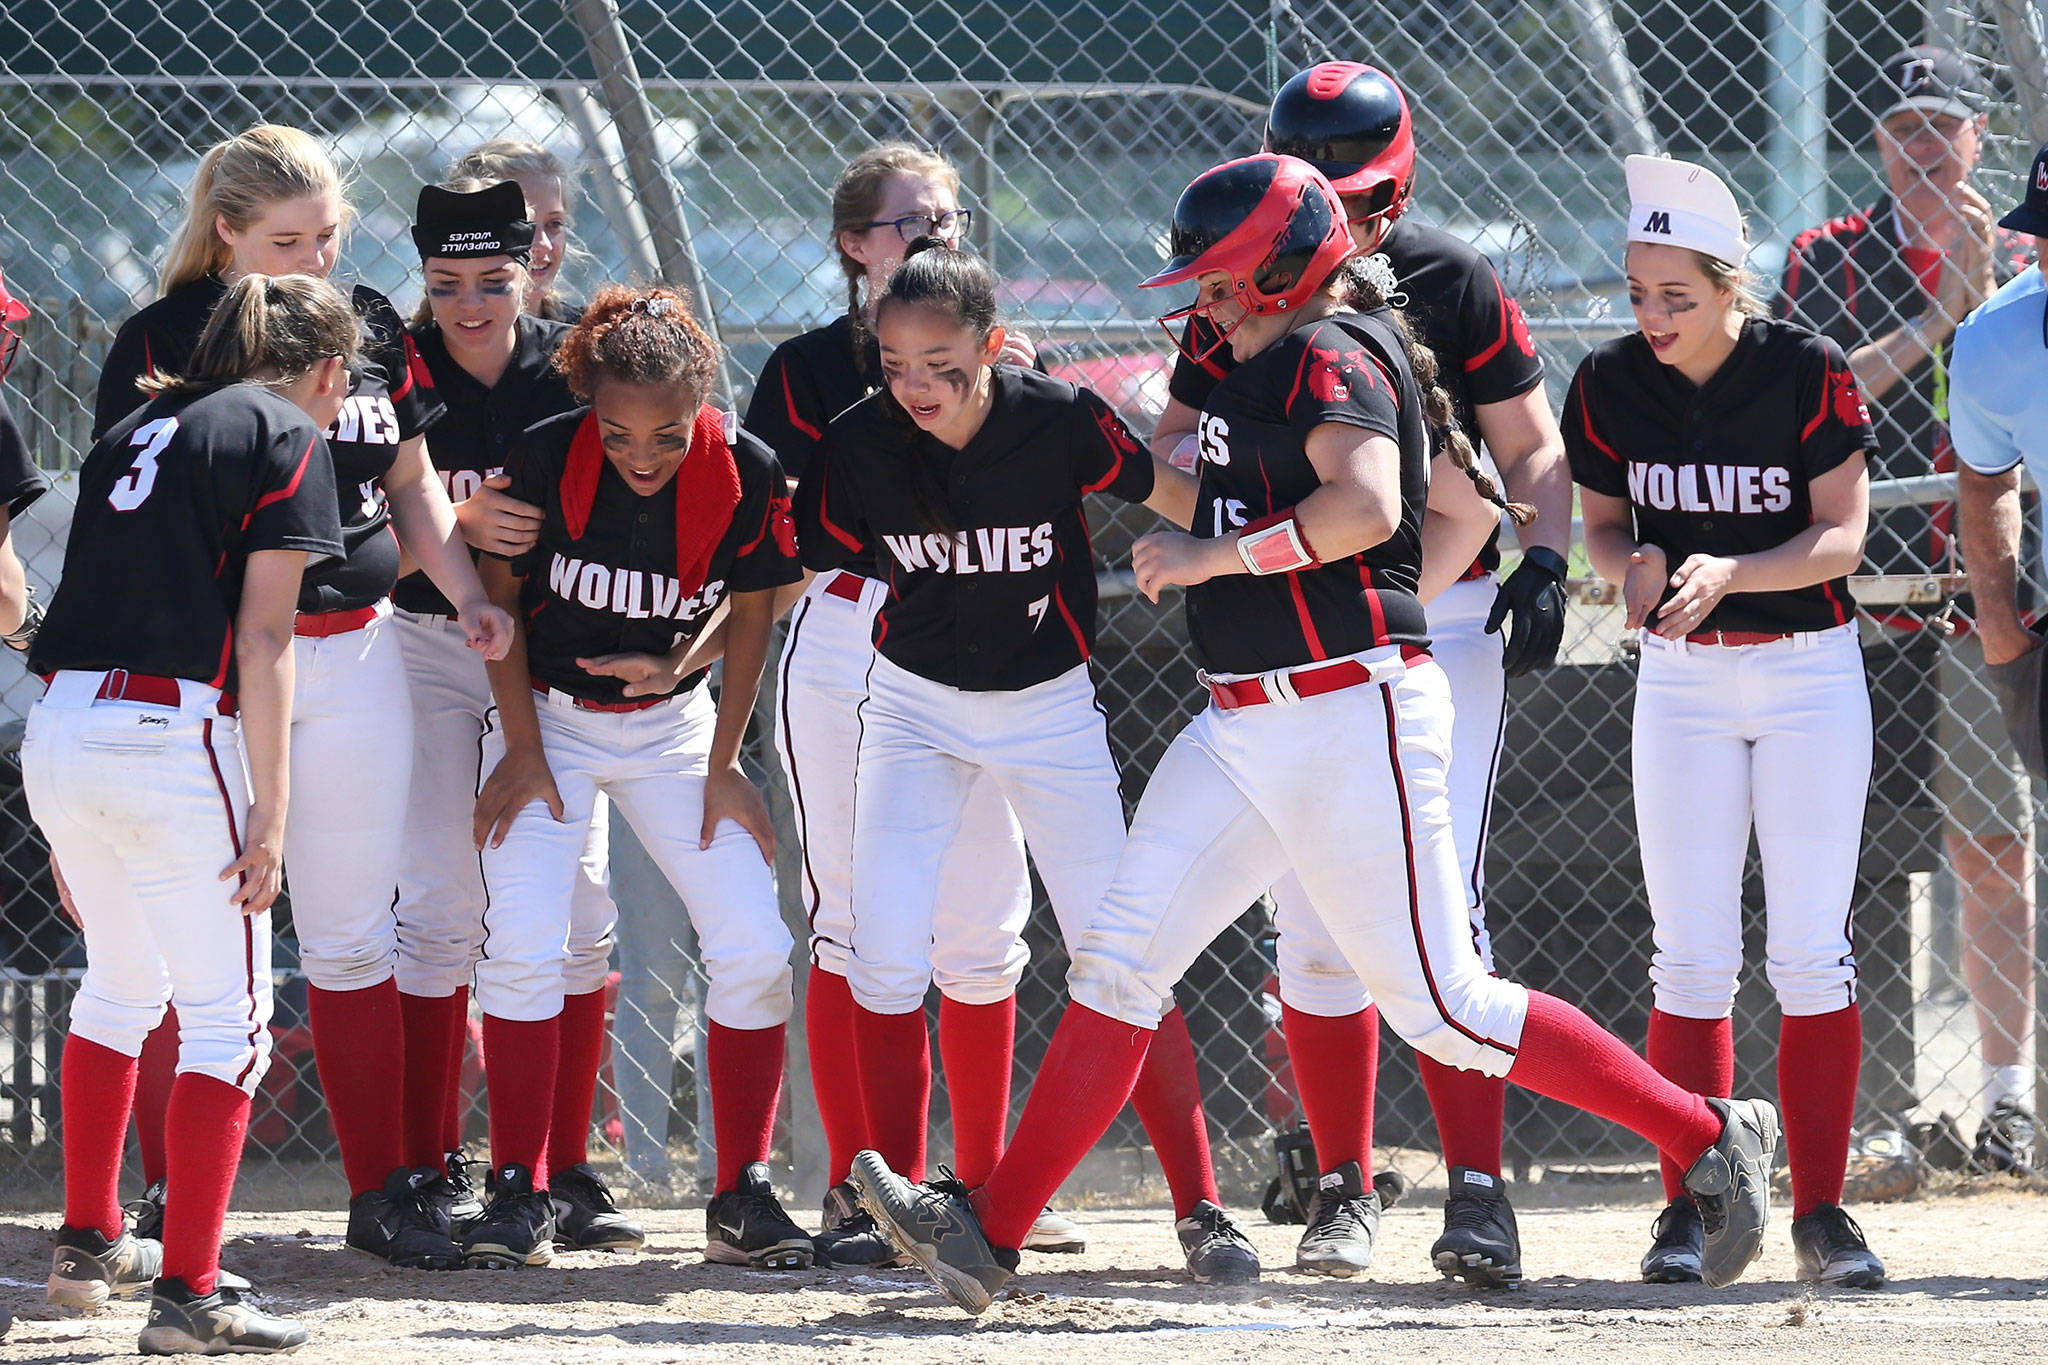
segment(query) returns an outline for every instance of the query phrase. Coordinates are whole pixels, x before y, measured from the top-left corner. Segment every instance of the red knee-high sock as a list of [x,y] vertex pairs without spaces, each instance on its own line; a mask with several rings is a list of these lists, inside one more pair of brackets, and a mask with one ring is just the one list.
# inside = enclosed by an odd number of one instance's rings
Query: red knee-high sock
[[448,1148],[441,1146],[446,1095],[452,1081],[448,1073],[451,1032],[459,1038],[466,1020],[465,1001],[459,996],[425,997],[399,993],[404,1038],[403,1161],[408,1167],[440,1167]]
[[469,1022],[469,987],[462,987],[454,994],[456,1022],[447,1039],[448,1054],[445,1085],[440,1098],[441,1109],[439,1146],[444,1153],[454,1151],[463,1145],[465,1121],[464,1107],[463,1064],[470,1037]]
[[224,1221],[246,1136],[251,1099],[247,1093],[214,1077],[187,1071],[176,1078],[168,1108],[167,1189],[162,1276],[180,1279],[197,1295],[210,1294],[216,1286]]
[[895,1015],[877,1014],[854,1002],[855,1037],[865,1126],[870,1144],[889,1164],[891,1169],[917,1182],[924,1179],[927,1157],[927,1121],[932,1074],[929,1034],[922,1008]]
[[1528,992],[1528,1013],[1518,1051],[1508,1080],[1629,1128],[1688,1167],[1721,1136],[1722,1122],[1700,1096],[1670,1083],[1618,1039],[1567,1002],[1534,990]]
[[400,1114],[405,1054],[399,993],[393,979],[371,987],[343,992],[308,985],[309,1015],[317,1070],[352,1195],[378,1189],[404,1159]]
[[489,1065],[486,1072],[492,1164],[500,1169],[512,1163],[532,1168],[536,1190],[547,1187],[546,1157],[560,1042],[560,1026],[558,1016],[535,1021],[512,1021],[485,1013],[483,1030]]
[[1500,1178],[1506,1081],[1480,1072],[1450,1067],[1431,1058],[1418,1055],[1419,1070],[1439,1132],[1445,1165],[1462,1166]]
[[137,1088],[138,1060],[73,1033],[65,1041],[60,1068],[65,1183],[64,1220],[69,1227],[94,1229],[110,1239],[120,1237],[124,1224],[118,1189],[125,1135]]
[[1184,1015],[1176,1006],[1162,1018],[1149,1047],[1130,1098],[1164,1172],[1177,1217],[1185,1217],[1198,1201],[1222,1202],[1216,1186],[1194,1054]]
[[1778,1064],[1780,1098],[1793,1193],[1794,1218],[1804,1216],[1822,1203],[1840,1205],[1844,1183],[1848,1142],[1856,1098],[1862,1048],[1860,1009],[1853,1003],[1844,1009],[1816,1016],[1783,1016]]
[[835,1184],[849,1180],[854,1154],[870,1146],[859,1074],[854,1017],[855,1005],[846,977],[814,963],[808,974],[805,1005],[806,1041],[815,1098],[828,1149],[828,1180]]
[[[1735,1076],[1731,1018],[1703,1019],[1675,1015],[1653,1008],[1647,1033],[1647,1057],[1653,1068],[1682,1088],[1713,1097],[1729,1097]],[[1683,1187],[1683,1168],[1671,1155],[1660,1153],[1660,1173],[1667,1203],[1687,1197]]]
[[939,1043],[953,1126],[954,1169],[957,1178],[970,1187],[981,1185],[1002,1155],[1009,1112],[1016,1012],[1014,995],[992,1004],[972,1005],[941,996]]
[[588,1160],[587,1145],[592,1122],[596,1085],[605,1043],[606,990],[566,996],[560,1022],[559,1056],[549,1137],[548,1168],[556,1173]]
[[1070,1002],[1051,1041],[1008,1150],[971,1201],[992,1245],[1018,1248],[1052,1195],[1107,1129],[1133,1091],[1154,1033]]
[[710,1078],[717,1163],[717,1191],[733,1190],[745,1165],[768,1160],[783,1076],[786,1026],[747,1030],[731,1028],[712,1021],[707,1034],[707,1061]]
[[144,1181],[147,1186],[164,1180],[166,1175],[165,1117],[177,1069],[179,1050],[179,1025],[175,1007],[167,1007],[162,1021],[144,1040],[135,1084],[133,1114]]
[[1373,1169],[1371,1142],[1379,1044],[1379,1012],[1376,1006],[1341,1016],[1321,1016],[1298,1010],[1282,1002],[1283,1030],[1297,1090],[1321,1170],[1332,1171],[1351,1161],[1358,1161],[1369,1188]]

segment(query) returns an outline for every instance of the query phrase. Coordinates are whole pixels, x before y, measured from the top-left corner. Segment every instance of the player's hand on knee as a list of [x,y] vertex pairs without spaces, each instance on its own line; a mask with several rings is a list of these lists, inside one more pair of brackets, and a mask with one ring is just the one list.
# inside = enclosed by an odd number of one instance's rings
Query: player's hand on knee
[[592,675],[620,679],[624,684],[624,695],[629,698],[664,695],[674,691],[682,679],[676,668],[676,661],[669,656],[644,653],[617,653],[593,658],[577,658],[577,665]]
[[501,474],[487,479],[477,491],[454,508],[458,523],[466,540],[479,550],[509,558],[525,552],[535,544],[542,522],[542,510],[502,492],[511,485],[509,476]]
[[457,611],[457,619],[464,630],[468,646],[490,662],[504,659],[513,641],[515,627],[511,615],[503,609],[485,600],[462,605]]
[[1629,568],[1622,587],[1625,610],[1625,624],[1628,629],[1636,629],[1646,624],[1663,593],[1666,581],[1668,561],[1664,551],[1657,546],[1641,545],[1631,554]]
[[83,922],[69,887],[65,880],[55,854],[51,852],[49,856],[49,867],[61,909],[66,916],[77,929],[84,930]]
[[1183,532],[1163,531],[1142,536],[1132,545],[1131,562],[1138,589],[1149,601],[1158,602],[1161,591],[1168,586],[1190,586],[1207,581],[1214,574],[1208,560],[1207,548],[1219,542],[1205,541]]
[[713,769],[707,776],[704,793],[704,813],[700,836],[700,850],[709,850],[720,820],[730,820],[738,824],[753,837],[766,861],[772,864],[775,851],[775,834],[761,790],[736,766]]
[[543,752],[537,748],[508,751],[490,773],[478,795],[473,822],[473,837],[477,849],[501,847],[519,813],[535,801],[543,803],[557,822],[565,821],[565,807]]
[[1656,631],[1665,638],[1680,639],[1698,629],[1729,591],[1736,569],[1735,561],[1725,556],[1695,554],[1688,557],[1672,575],[1670,581],[1674,594],[1658,613]]
[[266,819],[260,811],[252,809],[248,822],[248,834],[241,855],[222,872],[221,881],[240,881],[230,897],[230,903],[244,915],[259,914],[269,909],[282,887],[282,823]]

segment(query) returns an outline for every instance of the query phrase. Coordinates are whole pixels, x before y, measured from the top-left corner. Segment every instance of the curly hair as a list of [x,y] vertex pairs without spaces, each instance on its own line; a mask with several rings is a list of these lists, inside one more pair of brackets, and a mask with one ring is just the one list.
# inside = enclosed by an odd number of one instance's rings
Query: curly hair
[[552,361],[578,399],[588,403],[602,380],[610,379],[638,385],[678,386],[702,398],[713,391],[720,347],[695,318],[688,290],[665,284],[632,287],[614,284],[603,287],[557,349]]

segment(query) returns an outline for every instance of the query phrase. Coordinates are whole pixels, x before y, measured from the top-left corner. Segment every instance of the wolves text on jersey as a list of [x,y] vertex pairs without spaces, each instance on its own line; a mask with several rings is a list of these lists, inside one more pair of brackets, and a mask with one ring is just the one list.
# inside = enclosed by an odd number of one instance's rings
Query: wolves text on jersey
[[395,408],[390,398],[383,394],[357,394],[346,398],[334,423],[325,434],[328,439],[339,442],[360,442],[366,444],[399,444],[403,437]]
[[715,608],[725,593],[725,580],[708,581],[696,595],[684,598],[677,578],[638,570],[619,569],[556,552],[552,554],[548,572],[549,589],[560,599],[575,602],[593,610],[607,610],[630,619],[671,619],[689,621]]
[[1032,527],[993,527],[962,530],[949,535],[935,533],[919,535],[884,534],[880,538],[904,570],[927,570],[965,574],[984,572],[1024,572],[1047,565],[1054,556],[1053,526],[1048,522]]
[[1783,512],[1792,506],[1791,471],[1777,466],[1675,465],[1630,461],[1627,479],[1632,503],[1662,511],[1711,512],[1727,514],[1759,514]]

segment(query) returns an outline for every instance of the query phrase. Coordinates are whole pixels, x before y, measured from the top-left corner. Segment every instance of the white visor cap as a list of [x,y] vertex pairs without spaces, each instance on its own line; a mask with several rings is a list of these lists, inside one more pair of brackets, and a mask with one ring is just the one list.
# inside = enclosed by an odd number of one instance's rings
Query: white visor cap
[[1715,173],[1697,164],[1670,158],[1633,155],[1626,157],[1625,169],[1630,201],[1627,241],[1696,249],[1732,267],[1741,268],[1747,255],[1741,215],[1732,192]]

